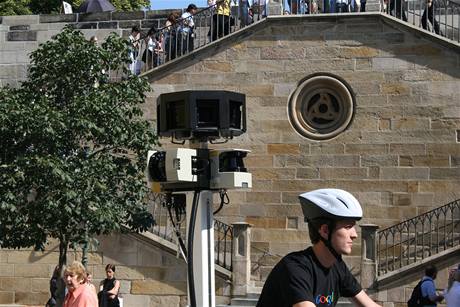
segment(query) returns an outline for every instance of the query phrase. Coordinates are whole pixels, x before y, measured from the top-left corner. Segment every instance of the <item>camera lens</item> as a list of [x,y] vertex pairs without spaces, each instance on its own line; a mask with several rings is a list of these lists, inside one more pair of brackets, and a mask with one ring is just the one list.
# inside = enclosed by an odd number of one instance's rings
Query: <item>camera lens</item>
[[242,160],[246,157],[247,153],[246,152],[238,151],[233,151],[229,152],[224,152],[220,154],[219,159],[219,172],[247,172],[247,170],[244,165],[244,160]]
[[166,156],[166,152],[158,151],[153,154],[150,158],[148,163],[148,167],[150,175],[153,181],[158,182],[164,182],[167,180],[166,175],[165,160]]

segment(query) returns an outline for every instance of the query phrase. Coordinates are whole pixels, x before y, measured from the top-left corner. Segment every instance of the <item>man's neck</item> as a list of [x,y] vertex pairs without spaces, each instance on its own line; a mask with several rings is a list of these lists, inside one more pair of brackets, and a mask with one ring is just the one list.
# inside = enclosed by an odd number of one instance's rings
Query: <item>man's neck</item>
[[319,242],[313,245],[313,251],[316,257],[323,267],[328,268],[332,267],[337,260],[335,257],[325,245],[322,241]]

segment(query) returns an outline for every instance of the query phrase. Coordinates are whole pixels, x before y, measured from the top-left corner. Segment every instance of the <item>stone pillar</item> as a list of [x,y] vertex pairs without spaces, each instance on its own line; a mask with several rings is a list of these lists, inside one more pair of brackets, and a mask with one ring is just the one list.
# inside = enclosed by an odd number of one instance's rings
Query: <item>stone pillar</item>
[[378,226],[373,224],[363,224],[365,225],[360,225],[362,238],[361,243],[361,271],[360,278],[361,286],[365,289],[371,288],[376,280],[377,274],[377,246],[376,237]]
[[283,0],[267,0],[267,15],[269,16],[278,15],[282,15],[283,11]]
[[251,276],[251,265],[250,258],[251,260],[250,245],[250,227],[253,225],[243,222],[232,224],[233,228],[233,243],[232,265],[233,269],[232,276],[232,296],[246,296]]

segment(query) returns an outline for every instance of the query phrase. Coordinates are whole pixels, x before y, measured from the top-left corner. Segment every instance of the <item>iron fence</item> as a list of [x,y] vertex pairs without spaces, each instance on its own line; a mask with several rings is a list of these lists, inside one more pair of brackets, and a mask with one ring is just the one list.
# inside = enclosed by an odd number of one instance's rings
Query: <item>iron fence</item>
[[457,200],[441,207],[427,212],[413,218],[377,232],[378,242],[377,251],[378,271],[378,275],[382,275],[399,269],[405,266],[419,261],[460,244],[460,200]]
[[159,29],[153,29],[137,41],[134,48],[131,53],[133,63],[130,69],[133,73],[137,74],[144,72],[192,52],[195,49],[199,48],[219,39],[262,18],[265,13],[265,4],[254,5],[250,8],[243,5],[239,6],[230,6],[230,0],[219,0],[217,3],[199,11],[192,15],[181,17],[176,20],[173,16],[169,19],[171,24]]
[[[166,240],[176,244],[178,243],[178,234],[183,239],[186,246],[186,230],[185,211],[182,215],[178,215],[174,212],[169,213],[165,198],[163,194],[152,194],[149,200],[149,209],[157,223],[149,229],[150,232]],[[214,222],[214,229],[215,263],[216,264],[232,272],[232,257],[233,251],[232,247],[233,241],[233,227],[215,219]]]
[[383,12],[390,15],[431,32],[457,42],[460,42],[460,2],[448,0],[382,0],[382,4]]
[[343,13],[364,11],[366,7],[359,4],[362,2],[355,0],[286,0],[285,5],[283,2],[283,15],[302,15],[306,14],[331,13]]
[[215,260],[217,264],[231,271],[233,269],[232,265],[233,247],[233,227],[222,222],[214,219],[215,241]]
[[[192,15],[175,18],[168,18],[171,24],[159,29],[152,29],[144,36],[135,41],[130,54],[132,61],[130,69],[134,74],[139,74],[178,58],[240,29],[267,16],[267,8],[266,0],[253,0],[250,6],[248,0],[238,0],[238,6],[230,6],[231,0],[220,0],[215,4],[201,10]],[[380,10],[385,13],[454,41],[460,42],[460,2],[449,0],[379,0]],[[366,10],[366,1],[360,0],[286,0],[282,14],[306,14],[352,12],[362,12]]]

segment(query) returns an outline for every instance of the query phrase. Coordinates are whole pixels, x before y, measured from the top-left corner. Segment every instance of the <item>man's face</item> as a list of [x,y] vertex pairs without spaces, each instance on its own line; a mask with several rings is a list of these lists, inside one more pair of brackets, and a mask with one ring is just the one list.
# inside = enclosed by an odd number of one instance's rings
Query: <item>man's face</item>
[[354,221],[340,221],[336,223],[336,227],[335,230],[332,234],[331,241],[332,246],[338,253],[343,255],[347,255],[351,254],[353,241],[357,238],[357,233],[355,228],[356,222]]

